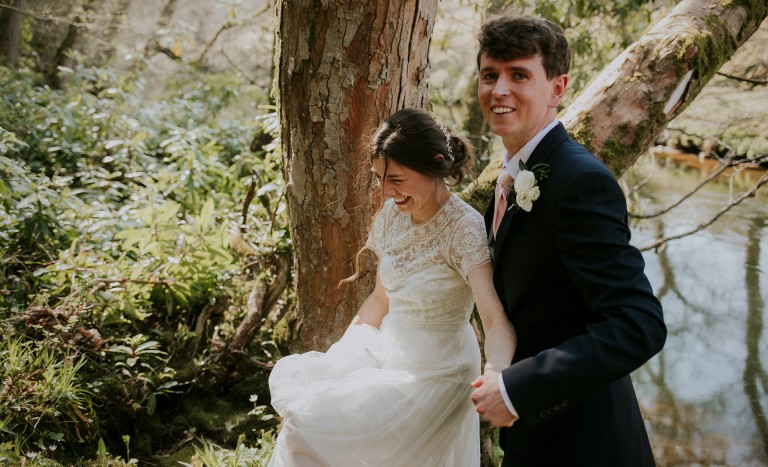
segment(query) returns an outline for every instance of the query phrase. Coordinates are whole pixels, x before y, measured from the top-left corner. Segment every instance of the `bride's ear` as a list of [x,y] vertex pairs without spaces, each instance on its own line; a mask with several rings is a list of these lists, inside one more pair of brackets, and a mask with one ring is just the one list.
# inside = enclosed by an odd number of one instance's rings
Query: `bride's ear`
[[445,159],[443,155],[441,154],[435,154],[437,155],[433,156],[433,160],[438,161],[443,161]]

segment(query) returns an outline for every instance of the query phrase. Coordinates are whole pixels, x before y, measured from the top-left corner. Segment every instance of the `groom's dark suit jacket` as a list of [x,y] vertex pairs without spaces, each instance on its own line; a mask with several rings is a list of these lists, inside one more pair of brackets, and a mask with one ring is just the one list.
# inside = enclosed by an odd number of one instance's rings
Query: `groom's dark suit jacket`
[[[629,374],[661,350],[667,334],[659,304],[644,273],[644,261],[638,250],[630,245],[625,198],[616,180],[603,163],[569,137],[561,123],[547,134],[526,162],[529,169],[541,162],[550,165],[550,176],[539,183],[541,195],[529,213],[514,207],[504,215],[496,240],[491,240],[495,287],[519,338],[513,364],[502,372],[505,387],[520,418],[511,428],[501,430],[500,446],[505,450],[504,466],[562,466],[617,467],[655,465]],[[486,226],[491,226],[493,202],[486,213]]]

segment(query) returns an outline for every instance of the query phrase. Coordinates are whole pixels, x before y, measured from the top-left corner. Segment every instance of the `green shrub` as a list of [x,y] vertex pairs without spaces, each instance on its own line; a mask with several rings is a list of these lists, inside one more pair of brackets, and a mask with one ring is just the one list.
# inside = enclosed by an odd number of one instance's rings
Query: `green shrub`
[[[291,248],[277,137],[278,122],[274,113],[253,118],[254,107],[237,108],[235,104],[264,98],[256,93],[244,98],[237,79],[215,76],[189,84],[180,83],[159,99],[151,101],[140,95],[137,77],[108,70],[77,66],[70,73],[67,90],[53,90],[40,84],[34,73],[0,68],[0,291],[0,329],[21,353],[41,352],[47,364],[78,385],[76,408],[90,423],[80,419],[71,404],[57,411],[63,429],[27,431],[19,411],[0,430],[0,464],[5,454],[38,459],[64,459],[63,449],[47,450],[54,444],[76,450],[76,458],[103,457],[95,440],[102,438],[103,448],[122,453],[124,436],[130,436],[131,449],[140,456],[149,455],[164,413],[178,405],[180,387],[187,393],[199,385],[212,346],[224,347],[246,311],[246,302],[256,276],[268,274],[272,257]],[[14,384],[45,376],[22,365]],[[12,406],[3,398],[3,411]]]
[[226,449],[211,443],[205,443],[201,449],[196,447],[193,463],[180,463],[189,467],[231,467],[254,466],[254,467],[267,465],[274,447],[274,440],[270,433],[266,433],[261,436],[259,443],[253,447],[246,446],[244,443],[240,443],[233,449]]
[[2,371],[2,396],[0,400],[0,431],[11,449],[18,454],[37,450],[48,451],[73,447],[74,442],[84,442],[92,437],[93,411],[89,391],[85,390],[77,374],[85,363],[82,356],[77,356],[69,352],[60,352],[43,342],[23,341],[20,337],[0,341],[0,367]]

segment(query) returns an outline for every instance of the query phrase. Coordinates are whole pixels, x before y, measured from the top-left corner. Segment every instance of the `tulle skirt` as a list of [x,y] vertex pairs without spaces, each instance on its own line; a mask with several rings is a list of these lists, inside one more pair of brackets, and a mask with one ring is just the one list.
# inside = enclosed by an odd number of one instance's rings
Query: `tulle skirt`
[[326,353],[314,352],[289,356],[278,361],[271,373],[269,381],[273,407],[284,418],[270,466],[308,467],[312,466],[333,467],[371,466],[472,467],[480,465],[479,418],[470,399],[470,382],[480,373],[480,354],[476,336],[469,323],[450,329],[431,329],[428,324],[415,325],[398,321],[390,312],[379,329],[365,325],[353,325]]

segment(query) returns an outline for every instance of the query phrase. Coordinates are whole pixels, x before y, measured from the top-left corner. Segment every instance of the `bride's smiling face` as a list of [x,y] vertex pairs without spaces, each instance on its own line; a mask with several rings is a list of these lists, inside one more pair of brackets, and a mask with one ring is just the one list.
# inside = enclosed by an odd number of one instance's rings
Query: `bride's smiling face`
[[414,223],[420,223],[426,221],[440,208],[441,204],[438,198],[441,194],[439,188],[445,186],[435,177],[427,176],[401,165],[394,161],[383,158],[376,158],[372,163],[371,171],[375,174],[378,185],[385,199],[392,198],[400,211],[411,214]]

